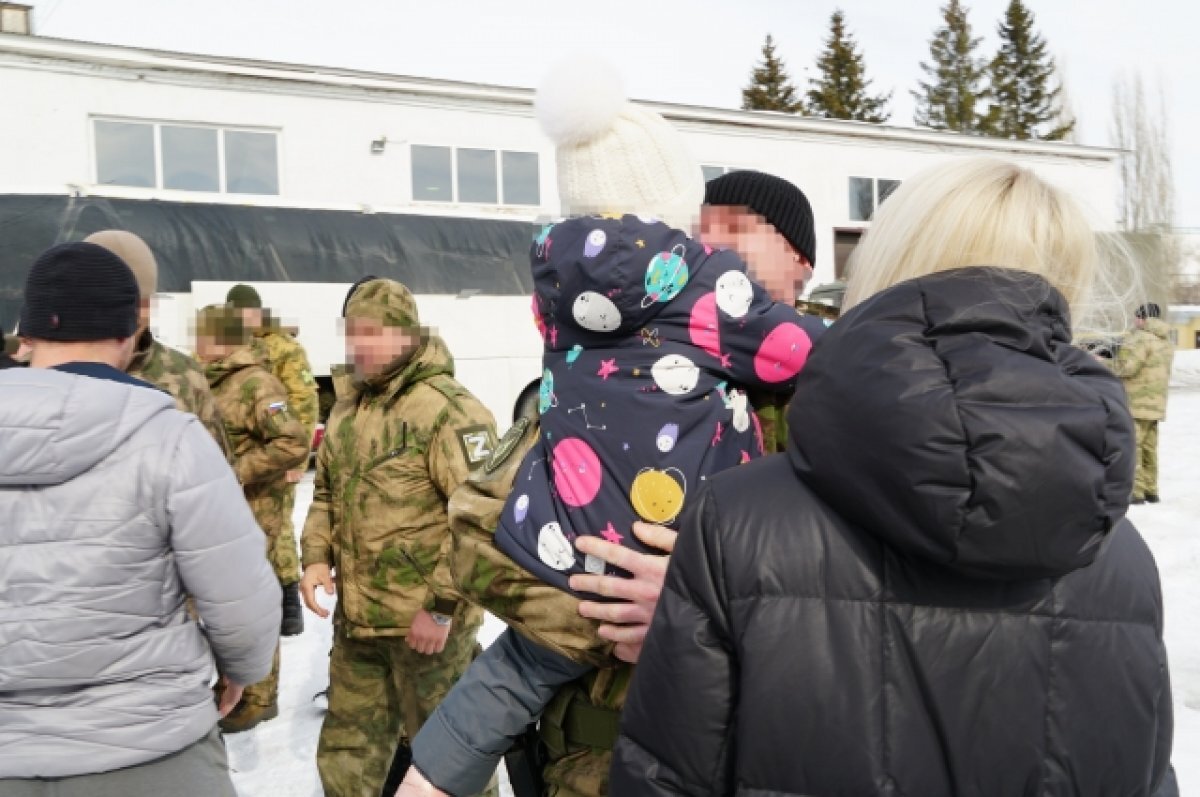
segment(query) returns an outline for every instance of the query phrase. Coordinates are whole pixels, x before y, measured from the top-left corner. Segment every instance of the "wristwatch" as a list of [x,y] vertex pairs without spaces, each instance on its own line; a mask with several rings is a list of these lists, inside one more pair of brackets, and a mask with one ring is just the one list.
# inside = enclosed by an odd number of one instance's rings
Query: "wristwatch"
[[452,617],[435,611],[431,611],[430,614],[435,624],[441,627],[445,627],[451,625],[452,621]]

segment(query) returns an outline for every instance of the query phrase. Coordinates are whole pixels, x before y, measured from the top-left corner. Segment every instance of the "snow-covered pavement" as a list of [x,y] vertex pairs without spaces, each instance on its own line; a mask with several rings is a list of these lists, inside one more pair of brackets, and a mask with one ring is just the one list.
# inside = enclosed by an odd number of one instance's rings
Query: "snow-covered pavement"
[[[1175,730],[1174,757],[1182,794],[1200,794],[1200,351],[1178,353],[1167,421],[1160,427],[1160,504],[1131,507],[1130,515],[1155,554],[1162,578],[1166,611],[1166,630],[1175,699]],[[315,753],[324,703],[313,698],[326,687],[328,653],[331,643],[331,625],[307,613],[305,634],[283,640],[280,717],[246,733],[227,738],[230,760],[241,797],[319,797],[322,793],[315,766]],[[297,502],[296,525],[300,530],[311,493],[311,481],[306,479]],[[480,636],[486,645],[499,633],[502,625],[490,617]]]

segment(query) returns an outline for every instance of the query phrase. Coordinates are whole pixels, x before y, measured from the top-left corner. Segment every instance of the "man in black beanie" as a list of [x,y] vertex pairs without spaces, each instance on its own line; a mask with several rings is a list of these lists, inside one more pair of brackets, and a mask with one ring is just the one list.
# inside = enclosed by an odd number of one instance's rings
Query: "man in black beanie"
[[[700,239],[706,245],[735,251],[746,263],[751,276],[765,288],[773,300],[794,306],[812,274],[816,250],[814,219],[810,203],[801,189],[783,178],[755,171],[734,171],[710,181],[706,185],[705,203],[701,210]],[[749,397],[762,426],[764,453],[781,452],[786,446],[787,434],[786,417],[790,396],[752,392]]]
[[[138,325],[139,288],[129,266],[110,250],[88,242],[55,245],[36,260],[26,281],[20,336],[32,346],[30,368],[0,371],[0,543],[8,589],[0,589],[0,794],[13,797],[152,797],[235,797],[216,723],[236,704],[244,684],[255,683],[270,670],[280,619],[280,593],[263,551],[263,536],[224,457],[195,416],[178,411],[169,395],[126,374]],[[216,705],[210,688],[214,656],[227,681],[222,704]],[[199,621],[187,609],[190,595]]]

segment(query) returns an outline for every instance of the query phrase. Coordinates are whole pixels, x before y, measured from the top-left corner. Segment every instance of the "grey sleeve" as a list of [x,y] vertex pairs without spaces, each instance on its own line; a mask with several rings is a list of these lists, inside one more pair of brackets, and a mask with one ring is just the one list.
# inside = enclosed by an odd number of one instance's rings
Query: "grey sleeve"
[[554,652],[536,645],[509,629],[474,662],[423,726],[412,744],[413,764],[436,787],[456,797],[476,794],[484,789],[503,756],[532,721],[538,717],[562,685],[577,679],[591,670],[589,665],[576,663]]
[[195,420],[184,430],[172,461],[167,502],[170,542],[184,589],[192,597],[222,673],[241,686],[256,683],[269,673],[279,633],[281,608],[281,589],[266,558],[265,537],[253,516],[233,472],[207,431]]

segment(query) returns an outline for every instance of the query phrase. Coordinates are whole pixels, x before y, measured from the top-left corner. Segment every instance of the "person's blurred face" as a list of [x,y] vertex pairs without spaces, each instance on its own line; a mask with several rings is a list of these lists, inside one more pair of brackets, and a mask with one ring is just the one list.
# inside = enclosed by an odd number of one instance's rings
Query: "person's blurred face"
[[226,358],[240,347],[236,345],[219,343],[217,338],[212,335],[197,335],[196,357],[203,363],[212,363]]
[[264,318],[264,311],[260,308],[242,308],[239,313],[245,325],[250,329],[258,329],[263,326]]
[[812,275],[812,265],[771,225],[760,216],[747,208],[726,206],[703,206],[701,213],[701,240],[709,246],[733,250],[746,262],[750,275],[764,287],[773,300],[793,304],[801,293]]
[[393,326],[386,326],[377,320],[365,318],[348,318],[345,323],[346,352],[349,363],[353,364],[356,373],[365,379],[380,374],[390,365],[420,345],[420,338],[410,330]]

